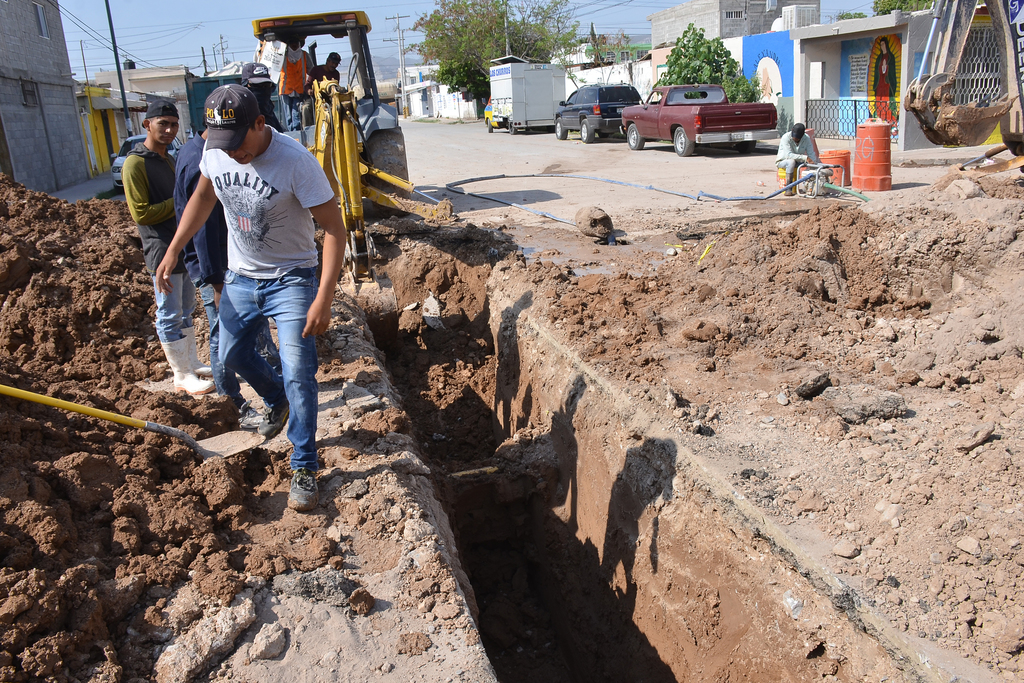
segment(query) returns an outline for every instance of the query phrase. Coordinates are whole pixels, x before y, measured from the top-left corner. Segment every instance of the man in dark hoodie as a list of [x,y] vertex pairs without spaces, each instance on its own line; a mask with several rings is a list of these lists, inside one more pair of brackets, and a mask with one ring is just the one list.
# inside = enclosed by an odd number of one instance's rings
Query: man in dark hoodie
[[261,63],[248,63],[243,66],[241,73],[241,84],[249,89],[256,97],[260,111],[264,116],[268,125],[281,132],[285,132],[284,128],[277,117],[272,99],[275,88],[274,82],[270,77],[269,67]]
[[[174,202],[175,169],[174,160],[167,153],[167,148],[176,137],[179,125],[177,108],[172,100],[160,98],[150,102],[143,124],[147,134],[146,140],[131,150],[122,168],[126,202],[139,230],[147,269],[152,275],[164,257],[177,229]],[[214,391],[214,382],[198,376],[199,372],[209,373],[210,368],[202,366],[198,360],[192,316],[196,303],[194,286],[186,270],[183,259],[180,254],[172,276],[176,285],[174,291],[165,293],[154,287],[157,307],[156,330],[168,362],[172,369],[175,389],[195,396]]]

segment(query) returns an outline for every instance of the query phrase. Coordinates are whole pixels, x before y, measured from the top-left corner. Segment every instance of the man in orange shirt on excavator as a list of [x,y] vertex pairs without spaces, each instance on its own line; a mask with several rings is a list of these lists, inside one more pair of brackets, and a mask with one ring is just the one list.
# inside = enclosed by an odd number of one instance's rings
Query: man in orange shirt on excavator
[[289,131],[299,131],[302,126],[300,106],[305,96],[305,92],[307,77],[313,67],[312,61],[309,55],[303,48],[305,42],[305,38],[293,38],[288,43],[285,57],[280,74],[279,93],[282,97],[285,105],[285,125]]

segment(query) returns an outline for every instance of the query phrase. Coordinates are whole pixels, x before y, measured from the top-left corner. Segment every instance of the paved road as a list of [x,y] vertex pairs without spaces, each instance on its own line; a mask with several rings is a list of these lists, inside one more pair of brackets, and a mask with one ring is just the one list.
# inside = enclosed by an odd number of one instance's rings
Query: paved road
[[[553,134],[537,132],[512,136],[503,131],[488,134],[483,123],[453,124],[404,121],[411,180],[426,191],[438,194],[446,183],[487,175],[557,173],[586,175],[642,184],[694,195],[701,191],[722,196],[764,196],[777,189],[774,146],[762,143],[754,154],[741,155],[731,150],[700,148],[694,157],[678,157],[669,143],[649,143],[643,151],[632,151],[620,136],[584,146],[576,135],[565,141],[558,141]],[[651,191],[584,180],[553,178],[522,178],[477,182],[463,187],[472,191],[493,195],[571,220],[579,207],[593,205],[604,208],[617,221],[641,215],[664,215],[682,209],[693,215],[712,215],[712,204]],[[550,223],[527,214],[478,200],[466,200],[450,193],[460,214],[480,220],[502,217],[529,225]],[[924,186],[945,173],[945,167],[893,168],[894,191]]]

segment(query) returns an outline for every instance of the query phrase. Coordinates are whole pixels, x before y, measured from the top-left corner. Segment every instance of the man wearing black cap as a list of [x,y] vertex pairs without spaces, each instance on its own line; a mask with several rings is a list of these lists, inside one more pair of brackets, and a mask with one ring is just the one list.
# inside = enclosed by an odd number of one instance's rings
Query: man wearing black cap
[[[147,138],[130,151],[122,169],[126,202],[139,230],[147,269],[153,273],[163,260],[176,231],[176,220],[174,208],[175,163],[166,151],[177,135],[179,123],[178,111],[172,100],[160,98],[150,102],[143,124]],[[163,292],[156,282],[156,331],[173,374],[174,389],[194,395],[210,393],[214,388],[213,382],[197,375],[210,373],[210,368],[202,366],[198,360],[192,316],[196,303],[195,290],[181,257],[177,256],[168,272],[169,281],[174,284],[174,291]]]
[[317,66],[310,70],[306,83],[306,91],[309,96],[312,96],[312,86],[313,82],[324,80],[328,80],[336,82],[340,82],[340,74],[337,68],[341,62],[341,58],[339,54],[335,52],[331,52],[328,56],[324,65]]
[[246,63],[243,67],[241,73],[241,84],[249,89],[257,99],[260,111],[265,117],[267,124],[280,132],[284,132],[284,128],[277,118],[272,98],[275,85],[271,78],[269,69],[266,65],[259,63]]
[[[776,159],[777,168],[786,170],[786,185],[796,181],[796,170],[798,166],[810,160],[816,163],[820,163],[809,136],[805,135],[805,126],[801,123],[797,123],[792,127],[791,132],[787,133],[781,138]],[[795,194],[795,189],[791,188],[785,191],[785,196],[791,196]]]
[[[316,377],[317,363],[315,336],[328,328],[334,291],[342,266],[347,234],[334,193],[318,161],[300,143],[268,126],[252,93],[238,84],[218,87],[206,100],[207,141],[200,168],[202,174],[164,258],[157,269],[157,286],[166,291],[173,290],[172,276],[180,250],[203,224],[219,198],[228,224],[228,267],[220,302],[220,356],[225,365],[242,376],[262,398],[268,410],[258,432],[270,439],[288,425],[287,435],[294,448],[289,506],[302,512],[314,508],[318,503],[316,434],[318,406]],[[277,374],[254,349],[257,326],[269,316],[276,321],[284,376]],[[316,269],[318,260],[313,219],[324,229],[322,280],[317,282]]]

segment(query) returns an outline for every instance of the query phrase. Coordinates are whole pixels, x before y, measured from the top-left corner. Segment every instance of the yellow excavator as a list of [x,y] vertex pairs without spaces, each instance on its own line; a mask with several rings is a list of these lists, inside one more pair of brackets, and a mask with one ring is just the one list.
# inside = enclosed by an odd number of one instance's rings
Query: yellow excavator
[[908,88],[904,98],[904,107],[917,118],[926,137],[936,145],[971,146],[984,144],[999,124],[1003,145],[986,152],[988,158],[1008,149],[1016,158],[985,167],[985,172],[995,172],[1024,167],[1024,138],[1022,122],[1024,99],[1024,11],[1022,0],[984,0],[998,44],[1001,81],[998,95],[965,104],[956,104],[957,78],[976,12],[977,0],[935,0],[932,12],[932,23],[919,72]]
[[378,343],[388,343],[397,336],[398,323],[397,301],[389,279],[374,268],[378,256],[365,220],[364,197],[380,215],[396,212],[412,213],[423,217],[429,224],[441,224],[453,220],[452,206],[448,200],[433,204],[413,200],[414,186],[410,183],[404,138],[395,108],[381,102],[367,39],[371,26],[366,13],[356,11],[340,11],[317,14],[267,18],[253,21],[254,36],[266,44],[276,41],[287,44],[291,39],[325,35],[350,41],[351,55],[345,84],[326,80],[313,83],[313,124],[311,130],[302,130],[302,138],[323,168],[339,202],[349,238],[346,260],[347,281],[344,286],[353,294],[366,313],[368,322]]

